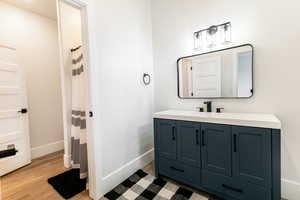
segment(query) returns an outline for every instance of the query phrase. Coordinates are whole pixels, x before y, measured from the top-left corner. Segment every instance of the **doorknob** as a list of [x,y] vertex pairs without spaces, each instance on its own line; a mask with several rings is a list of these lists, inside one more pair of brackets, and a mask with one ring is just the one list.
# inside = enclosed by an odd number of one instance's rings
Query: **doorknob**
[[22,114],[25,114],[29,111],[25,108],[23,108],[19,111],[18,112]]

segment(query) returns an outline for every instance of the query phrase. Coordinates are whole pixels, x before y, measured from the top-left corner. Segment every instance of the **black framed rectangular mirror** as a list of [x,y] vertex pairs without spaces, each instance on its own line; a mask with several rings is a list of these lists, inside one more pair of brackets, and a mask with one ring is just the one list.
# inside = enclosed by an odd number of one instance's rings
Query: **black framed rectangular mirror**
[[200,54],[179,58],[177,62],[178,80],[178,97],[184,99],[206,99],[229,98],[249,98],[253,96],[253,46],[250,44],[246,44],[242,45]]

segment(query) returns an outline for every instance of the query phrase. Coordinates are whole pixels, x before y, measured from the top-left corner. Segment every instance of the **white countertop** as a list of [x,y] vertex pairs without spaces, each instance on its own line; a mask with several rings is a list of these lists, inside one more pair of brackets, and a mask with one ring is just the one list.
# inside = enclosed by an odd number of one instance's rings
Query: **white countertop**
[[241,126],[258,127],[262,128],[281,129],[281,123],[279,119],[275,115],[271,114],[263,114],[241,113],[211,113],[191,111],[179,110],[168,110],[166,111],[158,112],[153,115],[154,118],[165,119],[180,120],[197,122],[201,122],[221,124],[234,125]]

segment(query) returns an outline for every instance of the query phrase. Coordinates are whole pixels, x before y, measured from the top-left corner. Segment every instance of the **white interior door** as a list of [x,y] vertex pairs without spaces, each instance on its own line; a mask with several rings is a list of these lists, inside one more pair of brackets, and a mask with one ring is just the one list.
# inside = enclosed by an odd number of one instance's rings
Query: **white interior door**
[[21,67],[17,63],[16,50],[8,47],[0,46],[0,151],[6,150],[9,145],[14,145],[17,151],[16,155],[4,158],[0,158],[0,176],[1,176],[19,168],[31,162],[29,135],[28,126],[28,117],[27,113],[18,112],[22,109],[27,109],[27,100],[25,82]]
[[221,58],[219,57],[214,57],[210,58],[206,58],[196,59],[192,61],[192,68],[191,72],[192,76],[192,84],[193,96],[198,97],[220,97],[221,95]]
[[241,52],[237,53],[238,63],[238,76],[237,93],[239,97],[248,97],[252,95],[252,52],[246,51],[245,52]]

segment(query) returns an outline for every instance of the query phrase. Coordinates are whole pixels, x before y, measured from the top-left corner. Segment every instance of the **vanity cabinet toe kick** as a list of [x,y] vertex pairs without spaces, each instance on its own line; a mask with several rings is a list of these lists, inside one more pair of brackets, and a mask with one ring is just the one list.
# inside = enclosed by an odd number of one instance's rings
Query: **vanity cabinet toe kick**
[[280,180],[280,129],[274,128],[241,126],[226,124],[222,124],[174,119],[160,118],[154,115],[155,163],[155,168],[156,176],[165,176],[192,187],[199,190],[207,192],[228,200],[280,200],[281,195]]

